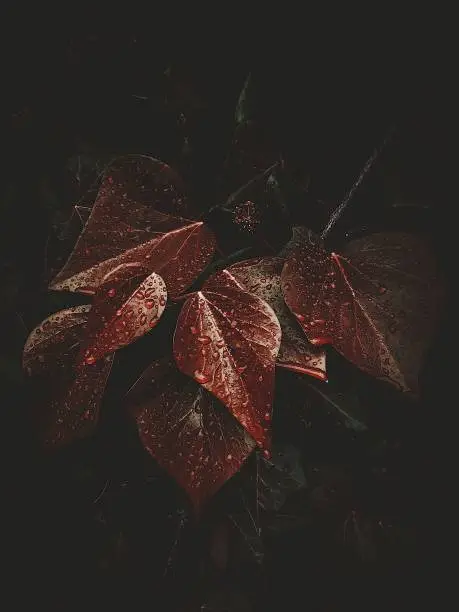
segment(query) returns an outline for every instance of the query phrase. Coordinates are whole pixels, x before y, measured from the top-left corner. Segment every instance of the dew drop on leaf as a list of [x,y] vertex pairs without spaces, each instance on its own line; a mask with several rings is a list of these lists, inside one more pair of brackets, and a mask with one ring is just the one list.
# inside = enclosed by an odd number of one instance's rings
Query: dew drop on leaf
[[209,379],[209,377],[203,373],[197,370],[195,370],[194,375],[195,380],[201,384],[205,384]]

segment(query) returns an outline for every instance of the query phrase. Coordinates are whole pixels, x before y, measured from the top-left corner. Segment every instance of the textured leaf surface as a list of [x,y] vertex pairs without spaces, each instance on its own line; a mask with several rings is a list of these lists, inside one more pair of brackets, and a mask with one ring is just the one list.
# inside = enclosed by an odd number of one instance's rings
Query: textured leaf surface
[[105,355],[129,344],[146,333],[157,324],[164,310],[167,299],[167,293],[165,284],[161,277],[155,273],[149,275],[142,266],[125,264],[106,276],[94,299],[94,304],[88,316],[87,336],[80,354],[80,362],[93,363]]
[[[282,331],[281,345],[277,357],[276,364],[291,370],[311,375],[322,380],[326,380],[326,358],[324,350],[310,344],[301,328],[293,317],[284,300],[281,287],[281,274],[284,263],[283,258],[271,257],[253,259],[237,263],[229,267],[228,271],[236,281],[241,288],[256,295],[268,303],[274,311],[279,321]],[[222,272],[221,274],[223,283],[226,277]]]
[[142,375],[130,391],[127,399],[134,413],[142,443],[148,451],[175,479],[188,493],[197,510],[239,469],[255,446],[255,442],[223,406],[210,393],[178,371],[172,360],[164,360],[152,364]]
[[98,420],[100,403],[110,371],[114,355],[109,355],[93,365],[74,367],[81,340],[84,335],[90,306],[84,305],[61,311],[52,315],[30,333],[24,348],[23,364],[26,371],[36,384],[34,388],[34,399],[37,403],[34,413],[45,445],[54,446],[66,444],[77,438],[89,435],[94,429]]
[[286,302],[302,326],[311,343],[318,345],[330,343],[346,358],[368,373],[378,378],[386,379],[402,390],[418,392],[418,376],[423,356],[432,335],[440,290],[430,251],[420,237],[402,233],[376,234],[350,242],[343,254],[327,253],[320,242],[312,233],[308,233],[303,241],[289,256],[282,272],[282,286]]
[[174,338],[174,356],[180,370],[193,378],[219,399],[257,442],[262,447],[269,448],[274,384],[275,360],[280,347],[281,335],[280,325],[272,308],[260,298],[241,289],[236,281],[227,270],[210,278],[201,291],[192,295],[184,305],[179,317]]
[[67,262],[51,284],[50,289],[73,291],[92,294],[99,288],[105,276],[121,265],[140,262],[151,272],[159,273],[166,283],[169,295],[173,296],[181,293],[189,286],[210,260],[215,248],[215,240],[211,231],[201,222],[195,222],[169,214],[179,208],[179,197],[168,166],[151,158],[134,156],[116,160],[106,171],[90,216]]

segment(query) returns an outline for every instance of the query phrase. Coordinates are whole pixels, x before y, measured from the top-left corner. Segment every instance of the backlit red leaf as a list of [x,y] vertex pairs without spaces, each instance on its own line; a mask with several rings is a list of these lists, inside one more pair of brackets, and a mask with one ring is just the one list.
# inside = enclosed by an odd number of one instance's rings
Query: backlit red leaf
[[281,339],[281,329],[275,313],[265,301],[253,294],[243,290],[227,270],[209,279],[202,290],[192,295],[185,303],[179,316],[174,338],[174,356],[180,370],[193,378],[219,399],[231,412],[260,446],[267,449],[270,445],[270,423],[272,414],[275,362]]
[[169,209],[178,209],[178,195],[170,174],[170,168],[154,159],[135,156],[116,160],[105,173],[89,218],[67,262],[51,284],[50,289],[73,291],[92,294],[99,288],[105,276],[121,265],[141,262],[149,273],[155,272],[161,275],[166,284],[169,296],[175,296],[183,292],[210,261],[215,248],[215,239],[212,233],[204,224],[168,214]]
[[167,297],[165,284],[161,277],[155,273],[148,274],[143,267],[137,264],[124,264],[106,276],[95,296],[94,304],[88,316],[87,335],[80,351],[79,362],[91,364],[105,355],[127,345],[150,331],[158,322],[165,308]]
[[84,334],[90,306],[84,305],[75,307],[53,314],[32,331],[25,344],[23,356],[23,364],[26,371],[32,378],[34,385],[34,412],[43,441],[47,445],[54,446],[66,444],[75,439],[89,435],[94,429],[98,420],[100,404],[114,356],[109,354],[102,360],[93,365],[74,367],[81,340]]
[[341,255],[326,252],[319,240],[310,232],[289,256],[282,272],[282,286],[286,302],[302,326],[311,343],[318,345],[330,343],[346,358],[368,373],[378,378],[386,379],[403,390],[418,391],[418,376],[424,353],[432,335],[439,298],[439,286],[431,254],[421,237],[402,233],[375,234],[351,242]]
[[[282,329],[282,340],[275,364],[294,371],[305,373],[322,380],[326,380],[325,353],[321,348],[310,345],[301,328],[292,316],[284,300],[281,287],[281,274],[284,263],[284,259],[276,257],[266,257],[238,262],[226,270],[242,289],[256,295],[269,304],[276,314]],[[229,277],[222,271],[218,276],[223,284]]]
[[255,442],[221,404],[202,387],[179,372],[173,360],[164,360],[152,364],[142,375],[128,394],[128,403],[133,410],[142,444],[160,464],[188,493],[196,509],[200,508],[241,466],[255,446]]

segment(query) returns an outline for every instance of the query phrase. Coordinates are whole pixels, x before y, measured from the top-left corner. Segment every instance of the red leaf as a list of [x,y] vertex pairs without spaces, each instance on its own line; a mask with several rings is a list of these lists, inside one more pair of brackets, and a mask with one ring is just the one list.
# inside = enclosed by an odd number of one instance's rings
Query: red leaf
[[[300,327],[293,318],[284,300],[281,288],[281,273],[284,263],[284,259],[276,257],[265,257],[244,261],[230,266],[227,271],[237,283],[240,288],[256,295],[269,304],[276,314],[282,329],[282,339],[276,361],[276,365],[295,371],[307,374],[326,381],[325,353],[322,349],[315,347],[309,343]],[[223,271],[217,275],[225,283],[227,276]]]
[[[159,273],[165,281],[169,296],[181,294],[193,281],[209,262],[215,249],[215,239],[211,231],[201,222],[196,222],[166,214],[153,208],[169,209],[176,200],[175,185],[171,181],[169,167],[151,158],[128,157],[117,160],[106,171],[90,216],[67,262],[51,284],[49,288],[92,294],[98,289],[106,275],[123,264],[142,262],[147,271]],[[165,177],[163,180],[161,168],[165,168]]]
[[125,264],[107,275],[103,281],[95,296],[93,307],[89,313],[86,338],[82,346],[78,361],[82,363],[92,364],[103,356],[129,344],[150,331],[158,322],[165,308],[167,297],[166,287],[161,277],[155,273],[149,275],[140,264]]
[[36,383],[34,397],[37,401],[37,422],[45,445],[65,445],[76,438],[84,437],[92,433],[98,421],[99,407],[113,360],[113,354],[93,365],[74,368],[74,363],[87,321],[90,305],[75,307],[53,314],[32,331],[25,344],[23,356],[23,366]]
[[128,402],[133,410],[142,443],[148,451],[174,478],[188,493],[197,510],[238,470],[254,448],[255,442],[217,400],[201,387],[179,372],[172,360],[163,360],[154,363],[145,371],[128,394]]
[[275,360],[280,347],[281,333],[280,325],[272,308],[260,298],[241,289],[229,272],[225,271],[209,279],[201,291],[194,294],[185,303],[179,316],[174,338],[174,356],[180,370],[192,377],[220,400],[231,412],[261,447],[270,448],[270,431],[269,424],[271,420],[274,384]]
[[311,342],[316,345],[331,343],[346,358],[374,377],[387,379],[404,391],[418,391],[418,376],[424,353],[432,335],[439,296],[439,288],[431,255],[426,245],[420,237],[401,233],[374,234],[351,242],[342,255],[326,252],[319,240],[309,233],[290,255],[282,272],[282,286],[286,302],[299,321]]

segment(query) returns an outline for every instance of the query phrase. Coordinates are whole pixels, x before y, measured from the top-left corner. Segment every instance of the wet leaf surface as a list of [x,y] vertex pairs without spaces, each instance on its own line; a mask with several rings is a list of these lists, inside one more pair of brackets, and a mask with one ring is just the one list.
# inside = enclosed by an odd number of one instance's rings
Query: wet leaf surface
[[125,264],[116,269],[105,277],[94,298],[94,304],[88,316],[87,332],[79,357],[79,362],[89,364],[93,363],[104,356],[130,343],[147,333],[157,325],[166,305],[167,293],[164,282],[160,276],[155,273],[150,274],[139,264]]
[[256,295],[268,303],[274,311],[279,321],[282,331],[281,345],[276,360],[276,365],[295,371],[307,374],[322,380],[326,380],[326,358],[324,350],[309,343],[303,331],[293,317],[284,300],[281,287],[281,274],[285,259],[273,257],[265,257],[263,258],[247,260],[230,266],[226,271],[233,276],[240,288]]
[[205,284],[202,290],[192,295],[185,303],[179,316],[174,338],[174,356],[180,370],[192,377],[221,401],[261,447],[268,449],[270,445],[270,429],[274,384],[275,362],[281,339],[280,325],[272,308],[260,298],[241,289],[229,273],[225,271],[210,278]]
[[127,395],[127,401],[134,414],[142,444],[159,463],[187,492],[196,510],[200,510],[205,502],[228,480],[237,472],[254,448],[255,442],[220,402],[201,386],[178,371],[174,361],[166,359],[148,367]]
[[196,222],[173,216],[181,207],[182,200],[175,187],[175,176],[167,165],[151,158],[140,156],[131,156],[116,160],[106,170],[98,192],[97,198],[85,227],[69,259],[50,285],[50,289],[74,291],[91,294],[95,293],[106,275],[121,265],[140,262],[151,272],[159,273],[166,283],[169,295],[173,296],[182,293],[209,262],[214,252],[215,242],[212,232],[201,222]]
[[90,306],[78,306],[53,314],[31,332],[24,347],[23,364],[26,371],[32,378],[33,390],[32,400],[34,404],[32,414],[38,423],[40,435],[46,446],[66,445],[76,439],[91,434],[98,422],[100,405],[113,360],[113,353],[94,364],[76,367],[75,363],[80,343],[85,333]]
[[317,346],[330,343],[345,357],[360,368],[373,376],[387,380],[402,390],[417,393],[419,372],[435,326],[441,292],[432,254],[422,237],[403,233],[375,234],[350,242],[342,254],[328,253],[318,239],[309,232],[289,256],[282,271],[282,288],[286,302],[299,321],[311,343]]

